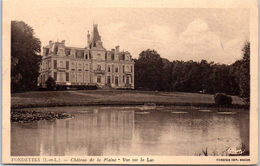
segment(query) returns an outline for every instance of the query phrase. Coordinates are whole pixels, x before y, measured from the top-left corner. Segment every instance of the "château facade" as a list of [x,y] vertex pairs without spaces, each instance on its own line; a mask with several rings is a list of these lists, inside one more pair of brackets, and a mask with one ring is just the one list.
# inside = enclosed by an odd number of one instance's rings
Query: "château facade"
[[119,46],[116,46],[115,49],[107,50],[103,47],[103,43],[99,34],[97,24],[93,24],[93,33],[87,35],[88,39],[87,45],[85,48],[71,47],[65,45],[65,41],[57,42],[50,41],[48,46],[43,47],[42,60],[40,67],[40,75],[38,79],[38,86],[46,87],[45,83],[47,79],[51,76],[55,79],[57,85],[65,85],[69,86],[78,85],[96,85],[101,88],[108,86],[114,88],[134,88],[134,62],[131,55],[128,51],[120,51]]

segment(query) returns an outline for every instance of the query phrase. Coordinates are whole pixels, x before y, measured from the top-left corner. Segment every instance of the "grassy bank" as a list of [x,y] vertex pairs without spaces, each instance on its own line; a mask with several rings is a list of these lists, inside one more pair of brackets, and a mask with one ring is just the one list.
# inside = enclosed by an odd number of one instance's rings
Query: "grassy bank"
[[[106,105],[142,105],[145,103],[154,103],[157,105],[166,105],[195,106],[212,107],[216,107],[213,95],[205,94],[192,93],[172,92],[165,92],[143,91],[135,91],[113,90],[81,90],[77,91],[36,91],[21,93],[16,93],[12,94],[11,99],[11,108],[18,108],[41,107],[68,106],[83,106]],[[247,108],[249,106],[246,106],[241,98],[234,96],[232,97],[233,101],[231,107]]]

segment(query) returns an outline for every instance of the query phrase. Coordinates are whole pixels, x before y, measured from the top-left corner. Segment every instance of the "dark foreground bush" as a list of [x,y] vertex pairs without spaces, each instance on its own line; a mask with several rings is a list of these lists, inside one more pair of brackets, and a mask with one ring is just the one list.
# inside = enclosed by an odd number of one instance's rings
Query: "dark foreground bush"
[[56,83],[55,81],[52,77],[48,77],[48,78],[45,83],[46,83],[47,90],[54,90],[56,85]]
[[232,104],[232,100],[231,96],[227,95],[223,93],[217,93],[217,95],[216,93],[214,97],[215,103],[215,104],[220,105],[231,105]]

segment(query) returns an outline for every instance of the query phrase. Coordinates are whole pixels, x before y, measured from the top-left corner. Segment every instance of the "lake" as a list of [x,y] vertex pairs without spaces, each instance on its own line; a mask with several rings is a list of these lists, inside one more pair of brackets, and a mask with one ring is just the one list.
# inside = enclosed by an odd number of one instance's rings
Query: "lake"
[[58,111],[67,112],[75,117],[67,119],[41,120],[36,122],[24,123],[11,122],[11,156],[86,156],[144,155],[185,156],[193,156],[204,155],[203,151],[210,155],[227,155],[227,149],[243,149],[249,152],[249,111],[241,109],[209,109],[201,110],[197,108],[189,107],[157,107],[155,111],[143,113],[139,111],[143,107],[51,107],[47,108],[31,108],[26,110],[45,111]]

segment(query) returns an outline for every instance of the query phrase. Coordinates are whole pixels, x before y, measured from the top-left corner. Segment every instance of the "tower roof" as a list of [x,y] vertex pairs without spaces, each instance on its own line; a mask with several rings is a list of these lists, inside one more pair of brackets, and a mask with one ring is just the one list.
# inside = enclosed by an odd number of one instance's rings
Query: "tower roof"
[[93,24],[93,42],[101,41],[101,36],[99,34],[98,29],[98,25],[97,24]]

